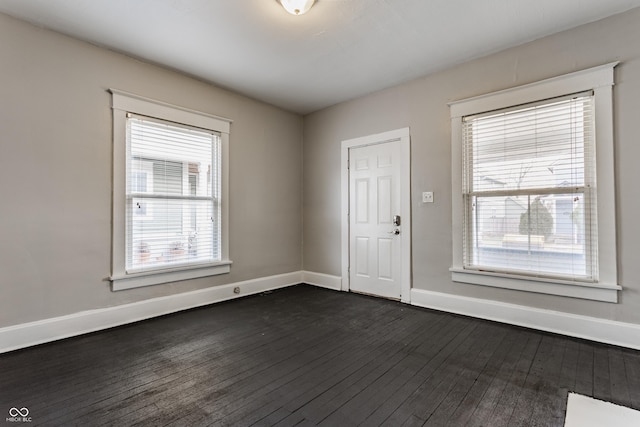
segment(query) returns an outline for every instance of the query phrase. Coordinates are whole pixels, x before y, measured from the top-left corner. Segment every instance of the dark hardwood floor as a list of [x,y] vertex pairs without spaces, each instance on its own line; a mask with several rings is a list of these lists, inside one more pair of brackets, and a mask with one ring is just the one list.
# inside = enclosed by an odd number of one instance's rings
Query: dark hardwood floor
[[30,409],[31,425],[61,426],[162,425],[198,426],[299,425],[347,426],[352,425],[563,426],[568,391],[640,409],[640,352],[622,348],[418,308],[391,301],[301,285],[266,294],[253,296],[0,355],[0,420],[4,421],[11,407]]

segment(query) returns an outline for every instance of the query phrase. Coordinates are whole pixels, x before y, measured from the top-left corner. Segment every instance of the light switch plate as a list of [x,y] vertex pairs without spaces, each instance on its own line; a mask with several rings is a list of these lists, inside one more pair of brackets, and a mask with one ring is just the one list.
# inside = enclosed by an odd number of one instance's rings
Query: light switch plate
[[422,202],[425,203],[433,203],[434,201],[434,197],[433,192],[423,192],[422,195]]

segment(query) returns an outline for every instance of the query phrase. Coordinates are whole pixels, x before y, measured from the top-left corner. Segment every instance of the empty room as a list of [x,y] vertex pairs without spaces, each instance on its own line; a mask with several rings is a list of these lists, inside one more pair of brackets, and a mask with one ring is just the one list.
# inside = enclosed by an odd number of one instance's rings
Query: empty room
[[276,426],[640,426],[640,200],[637,186],[640,179],[640,0],[447,0],[0,0],[0,423],[7,425]]

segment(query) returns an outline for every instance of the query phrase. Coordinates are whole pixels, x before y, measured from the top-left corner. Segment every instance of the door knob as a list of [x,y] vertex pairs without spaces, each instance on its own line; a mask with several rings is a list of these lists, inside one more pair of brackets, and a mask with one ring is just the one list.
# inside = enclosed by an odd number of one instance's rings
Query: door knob
[[395,229],[392,231],[388,232],[388,234],[399,235],[401,233],[399,229]]

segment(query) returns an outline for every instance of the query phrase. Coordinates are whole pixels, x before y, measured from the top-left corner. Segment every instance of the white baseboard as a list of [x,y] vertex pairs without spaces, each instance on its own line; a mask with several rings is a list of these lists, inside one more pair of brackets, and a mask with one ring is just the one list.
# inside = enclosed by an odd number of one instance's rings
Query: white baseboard
[[[296,272],[256,279],[141,301],[117,306],[86,311],[33,322],[0,328],[0,353],[1,353],[105,329],[197,307],[298,284],[302,282],[303,273]],[[233,292],[236,287],[240,288],[239,295]]]
[[341,277],[321,273],[317,273],[306,271],[302,271],[302,282],[308,284],[316,286],[330,289],[335,290],[341,290]]
[[[339,291],[341,287],[341,277],[304,271],[290,273],[245,281],[105,308],[93,310],[22,324],[0,328],[0,353],[105,329],[197,307],[303,283]],[[640,350],[640,325],[626,323],[493,301],[422,290],[411,289],[411,304],[422,307],[547,331]],[[240,294],[232,293],[235,287],[240,287]]]
[[606,343],[640,350],[640,325],[560,312],[505,303],[417,289],[412,289],[412,305],[505,323]]

